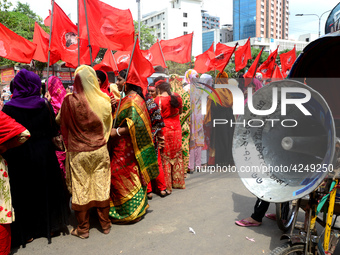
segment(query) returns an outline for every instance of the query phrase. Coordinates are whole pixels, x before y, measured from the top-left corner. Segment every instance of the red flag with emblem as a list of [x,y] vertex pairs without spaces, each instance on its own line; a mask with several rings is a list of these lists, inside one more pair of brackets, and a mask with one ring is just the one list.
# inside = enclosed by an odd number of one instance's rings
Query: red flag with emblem
[[166,61],[171,61],[183,64],[191,61],[192,41],[193,37],[193,33],[189,33],[191,34],[184,35],[173,39],[166,40],[162,40],[160,41],[161,49],[162,49],[165,60]]
[[235,71],[238,72],[242,69],[246,67],[249,59],[252,59],[251,50],[250,39],[249,37],[247,41],[243,46],[239,46],[235,53]]
[[[66,66],[76,68],[78,65],[78,53],[77,30],[77,26],[73,24],[73,23],[60,7],[54,2],[54,7],[53,20],[51,42],[51,52],[58,52],[62,60],[66,62]],[[90,55],[90,51],[88,45],[88,41],[81,39],[80,42],[80,64],[91,64]],[[100,48],[93,45],[92,50],[92,59],[94,60]]]
[[214,67],[214,69],[215,69],[222,73],[224,69],[228,63],[231,57],[235,50],[237,45],[236,45],[233,47],[228,46],[221,43],[219,43],[216,45],[215,56],[212,60],[211,63]]
[[[49,34],[44,31],[39,25],[36,21],[35,26],[33,38],[33,43],[37,44],[37,48],[34,54],[33,59],[38,60],[38,61],[47,63],[48,61],[48,54],[49,38]],[[52,65],[58,61],[60,60],[60,55],[55,52],[51,52],[50,55],[50,65]]]
[[281,63],[282,73],[285,77],[287,76],[286,72],[288,71],[286,70],[290,70],[296,59],[296,49],[294,44],[294,48],[290,51],[285,53],[280,54],[280,59]]
[[118,71],[120,71],[124,69],[127,69],[130,61],[131,55],[131,51],[118,51],[114,54],[114,58],[116,62],[118,69]]
[[148,85],[148,81],[147,78],[153,74],[154,73],[154,69],[151,63],[143,56],[139,47],[139,41],[137,37],[137,40],[130,67],[129,72],[127,75],[126,83],[130,83],[139,86],[143,89],[143,92],[147,92],[146,91]]
[[132,15],[129,9],[125,10],[118,9],[111,6],[98,0],[85,0],[87,14],[85,11],[84,1],[82,0],[79,3],[79,14],[80,34],[80,38],[87,40],[88,38],[86,19],[86,15],[88,20],[88,28],[90,35],[91,44],[104,48],[110,48],[114,50],[131,50],[134,42],[134,27]]
[[214,67],[211,63],[215,56],[214,49],[214,41],[211,46],[208,50],[201,54],[197,56],[196,57],[194,65],[194,70],[198,71],[197,72],[202,74],[212,70],[214,69]]
[[284,78],[282,74],[278,65],[276,64],[275,63],[275,67],[272,77],[272,81],[281,80],[285,79]]
[[153,66],[161,65],[163,68],[167,68],[167,67],[162,54],[162,51],[159,45],[159,44],[158,40],[156,43],[151,46],[149,50],[141,50],[143,56],[151,62]]
[[255,75],[258,68],[259,62],[264,48],[262,48],[259,54],[258,54],[256,58],[248,70],[244,75],[243,77],[245,78],[245,86],[248,86],[252,79]]
[[116,62],[114,58],[111,50],[109,49],[108,48],[101,62],[93,67],[96,70],[103,70],[107,72],[118,72],[118,67]]
[[14,61],[24,63],[30,63],[32,59],[36,49],[36,44],[24,38],[12,31],[2,24],[0,22],[0,57],[2,57]]
[[275,67],[275,63],[278,52],[278,45],[277,49],[270,54],[265,62],[263,62],[260,66],[257,71],[262,73],[263,77],[263,79],[267,79],[271,78],[272,75]]

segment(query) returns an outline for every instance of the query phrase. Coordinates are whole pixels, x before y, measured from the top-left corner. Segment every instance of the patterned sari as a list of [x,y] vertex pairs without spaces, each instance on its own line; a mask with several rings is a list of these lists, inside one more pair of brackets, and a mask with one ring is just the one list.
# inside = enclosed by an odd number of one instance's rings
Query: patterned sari
[[185,91],[182,87],[182,79],[176,74],[172,74],[174,75],[170,75],[170,79],[171,91],[175,93],[179,94],[182,99],[183,109],[181,114],[180,115],[180,120],[182,131],[182,150],[183,166],[185,170],[188,169],[189,161],[189,151],[190,129],[190,118],[191,110],[190,97],[189,93]]
[[129,129],[129,135],[118,136],[110,141],[109,148],[111,159],[111,190],[110,194],[111,200],[109,214],[113,223],[126,223],[135,221],[145,214],[148,207],[147,190],[147,185],[150,181],[158,176],[159,172],[156,152],[152,140],[150,118],[144,100],[138,95],[129,95],[122,99],[115,127],[127,126]]

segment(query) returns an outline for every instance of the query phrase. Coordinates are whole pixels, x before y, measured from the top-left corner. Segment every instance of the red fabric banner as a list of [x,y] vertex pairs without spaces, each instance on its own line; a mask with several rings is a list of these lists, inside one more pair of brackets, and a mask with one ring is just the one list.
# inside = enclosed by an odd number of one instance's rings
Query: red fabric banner
[[[77,31],[77,26],[73,24],[69,18],[59,6],[55,2],[54,4],[53,23],[52,27],[51,46],[51,52],[59,53],[62,60],[66,62],[66,66],[74,68],[78,67],[78,54]],[[80,64],[91,64],[90,55],[90,51],[88,45],[88,41],[81,39],[80,42]],[[98,53],[100,48],[92,45],[92,59],[94,60]]]
[[0,57],[2,57],[14,61],[24,63],[30,63],[32,59],[36,49],[36,44],[24,38],[12,31],[2,24],[0,22]]
[[151,46],[149,50],[141,50],[143,56],[151,62],[153,66],[161,65],[163,68],[167,68],[167,67],[162,54],[162,51],[159,45],[159,42],[157,42]]
[[296,50],[295,45],[294,47],[291,51],[284,53],[280,54],[280,59],[281,63],[282,73],[284,76],[285,77],[287,76],[286,72],[288,71],[286,70],[290,70],[296,59]]
[[214,57],[215,57],[214,48],[214,41],[211,46],[208,50],[201,54],[197,56],[196,57],[195,62],[194,66],[195,64],[194,70],[198,71],[197,72],[202,74],[212,70],[214,68],[211,62]]
[[126,82],[129,83],[140,86],[143,90],[143,92],[147,92],[146,91],[148,84],[147,78],[153,74],[154,73],[154,69],[151,63],[143,56],[139,47],[139,41],[137,37],[137,39],[136,46],[133,55],[129,72],[127,76]]
[[238,72],[242,69],[246,67],[249,59],[252,59],[251,50],[250,39],[249,37],[247,41],[243,46],[239,46],[235,53],[235,71]]
[[281,80],[285,78],[283,76],[278,65],[276,64],[275,63],[275,67],[272,77],[272,81],[277,80]]
[[236,44],[234,47],[227,46],[221,43],[216,44],[215,57],[213,58],[211,63],[214,67],[214,69],[215,69],[222,73],[224,69],[228,63],[230,59],[236,48]]
[[103,70],[107,72],[116,72],[118,71],[118,67],[116,62],[112,54],[112,51],[109,49],[108,48],[101,62],[93,67],[96,70]]
[[[36,21],[34,30],[33,41],[37,46],[33,59],[38,60],[38,61],[47,63],[48,61],[48,54],[49,38],[49,34],[44,31],[39,25]],[[58,61],[60,60],[60,55],[55,52],[51,52],[50,55],[50,65],[52,65]]]
[[263,62],[261,66],[258,68],[258,72],[261,72],[264,80],[267,79],[271,78],[272,75],[274,70],[276,58],[278,53],[278,46],[277,49],[270,54],[265,62]]
[[248,86],[252,79],[255,75],[258,68],[259,61],[263,51],[263,47],[260,52],[257,56],[256,58],[248,70],[244,75],[245,81],[245,86]]
[[193,33],[189,33],[191,34],[184,35],[173,39],[165,40],[161,40],[160,43],[163,53],[166,62],[167,61],[171,61],[184,64],[191,61],[191,55],[192,45]]
[[[110,48],[113,50],[131,50],[134,42],[134,28],[133,19],[130,10],[123,10],[115,8],[98,0],[86,0],[86,7],[89,31],[91,44],[104,48]],[[79,8],[80,38],[86,40],[88,39],[84,1],[82,0],[79,3]]]

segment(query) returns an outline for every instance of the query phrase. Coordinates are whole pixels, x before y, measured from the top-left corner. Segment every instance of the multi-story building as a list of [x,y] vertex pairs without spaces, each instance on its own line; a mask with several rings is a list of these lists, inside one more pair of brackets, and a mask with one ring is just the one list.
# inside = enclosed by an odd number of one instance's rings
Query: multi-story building
[[223,25],[221,29],[216,28],[214,29],[207,30],[203,30],[202,35],[202,46],[203,52],[204,52],[209,49],[214,41],[215,45],[219,42],[221,43],[225,43],[233,41],[233,29],[232,25]]
[[219,29],[220,27],[220,18],[218,17],[209,15],[206,10],[201,10],[202,18],[202,27],[203,31],[206,30],[215,29],[215,28]]
[[171,39],[187,34],[194,32],[192,52],[193,57],[202,53],[202,23],[201,8],[202,0],[170,0],[167,8],[160,11],[154,12],[144,15],[143,14],[142,23],[148,27],[154,28],[155,32],[154,36],[160,40],[164,40]]
[[233,24],[234,28],[233,32],[234,40],[238,40],[245,39],[249,37],[257,37],[279,39],[288,39],[289,23],[289,0],[233,0]]

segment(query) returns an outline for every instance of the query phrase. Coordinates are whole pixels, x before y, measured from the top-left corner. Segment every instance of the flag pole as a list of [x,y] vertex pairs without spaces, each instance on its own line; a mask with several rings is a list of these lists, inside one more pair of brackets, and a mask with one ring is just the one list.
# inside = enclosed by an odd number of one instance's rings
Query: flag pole
[[48,50],[48,55],[47,72],[47,76],[45,84],[46,86],[46,91],[48,91],[48,84],[49,72],[50,56],[51,39],[52,31],[53,22],[54,6],[54,0],[52,0],[52,10],[51,14],[50,29],[49,45]]
[[80,17],[79,12],[79,0],[77,0],[77,10],[78,16],[77,20],[78,20],[77,24],[78,22],[77,26],[78,34],[77,38],[78,50],[78,66],[80,66],[80,40],[79,36],[80,32],[79,15]]
[[165,63],[165,59],[160,43],[158,39],[157,38],[157,42],[159,46],[162,56],[164,62],[166,66],[167,69],[166,61]]
[[116,116],[114,120],[113,127],[115,126],[117,120],[118,114],[120,107],[123,96],[123,94],[125,87],[127,79],[129,72],[133,57],[137,41],[138,35],[138,33],[135,37],[135,40],[133,48],[131,55],[130,61],[128,66],[127,71],[125,78],[125,82],[122,89],[119,102],[116,112]]
[[190,62],[190,67],[192,70],[192,48],[193,36],[194,32],[192,32],[192,36],[191,45],[191,49]]
[[72,72],[71,73],[71,68],[69,66],[69,70],[71,81],[71,83],[73,83]]
[[117,64],[111,49],[110,48],[107,50],[110,50],[112,57],[116,66],[117,73],[118,72],[119,72]]
[[[86,0],[83,0],[84,2],[85,15],[86,21],[87,31],[88,37],[88,41],[89,45],[88,45],[90,52],[90,56],[91,66],[93,65],[92,54],[92,49],[90,39],[89,29],[88,22],[87,12],[86,5]],[[79,50],[78,53],[79,55]]]

